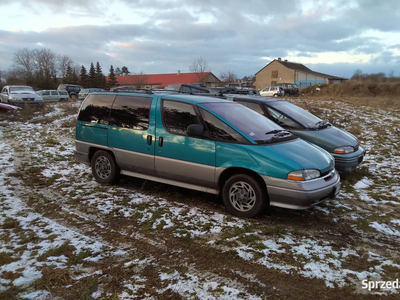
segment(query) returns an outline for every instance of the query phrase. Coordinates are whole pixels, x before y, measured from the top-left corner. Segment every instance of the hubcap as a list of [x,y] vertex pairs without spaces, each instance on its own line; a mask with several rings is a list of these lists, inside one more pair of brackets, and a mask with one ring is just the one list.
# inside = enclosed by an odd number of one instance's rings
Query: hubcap
[[239,211],[244,212],[246,212],[250,210],[254,207],[256,200],[256,194],[253,188],[248,183],[243,181],[239,181],[234,184],[230,187],[229,194],[229,199],[233,207]]
[[95,170],[97,175],[102,179],[106,179],[110,176],[111,172],[111,164],[109,160],[105,157],[103,156],[101,156],[97,158],[95,164]]

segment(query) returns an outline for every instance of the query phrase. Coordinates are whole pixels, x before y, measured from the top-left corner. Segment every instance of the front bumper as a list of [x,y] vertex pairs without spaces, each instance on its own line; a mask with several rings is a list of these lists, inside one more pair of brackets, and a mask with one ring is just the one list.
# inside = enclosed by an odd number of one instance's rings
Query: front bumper
[[349,173],[359,166],[362,162],[366,153],[366,151],[360,145],[358,149],[358,150],[352,153],[344,154],[339,154],[331,153],[332,155],[335,159],[335,167],[338,172],[343,173]]
[[262,176],[266,184],[270,203],[270,205],[280,207],[299,210],[307,209],[311,207],[319,204],[327,199],[332,199],[339,193],[341,185],[340,180],[340,176],[336,170],[332,170],[329,174],[323,177],[307,181],[295,181],[270,177],[266,176]]

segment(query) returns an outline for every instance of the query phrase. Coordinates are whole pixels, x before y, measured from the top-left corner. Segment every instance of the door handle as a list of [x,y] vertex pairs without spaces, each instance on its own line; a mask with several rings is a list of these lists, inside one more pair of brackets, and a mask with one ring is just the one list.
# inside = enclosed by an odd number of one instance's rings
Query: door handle
[[149,135],[147,137],[147,144],[150,145],[152,144],[152,137],[153,136]]
[[158,141],[159,147],[161,147],[163,146],[163,137],[159,137],[159,143]]

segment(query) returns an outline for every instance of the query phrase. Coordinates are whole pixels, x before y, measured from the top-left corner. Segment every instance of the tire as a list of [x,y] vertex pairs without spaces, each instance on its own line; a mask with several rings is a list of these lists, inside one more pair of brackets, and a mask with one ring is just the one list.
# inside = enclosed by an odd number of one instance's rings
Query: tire
[[235,216],[250,218],[254,217],[260,214],[265,207],[267,202],[266,199],[266,192],[257,180],[251,176],[244,174],[237,174],[229,178],[224,185],[222,195],[224,204],[230,213]]
[[120,170],[118,166],[115,161],[114,157],[108,152],[103,150],[98,150],[93,156],[91,162],[91,166],[93,175],[96,181],[100,183],[106,183],[110,184],[115,183],[118,177]]

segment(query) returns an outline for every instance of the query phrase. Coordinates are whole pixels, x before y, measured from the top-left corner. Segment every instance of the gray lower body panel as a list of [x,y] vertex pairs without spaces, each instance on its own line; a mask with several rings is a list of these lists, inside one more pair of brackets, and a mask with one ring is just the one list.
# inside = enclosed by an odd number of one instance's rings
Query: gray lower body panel
[[262,176],[266,184],[271,207],[274,206],[299,210],[306,209],[319,204],[325,200],[330,198],[334,198],[340,191],[340,176],[334,169],[331,173],[324,177],[308,181],[304,181],[300,182],[282,179],[279,179],[266,176]]

